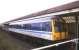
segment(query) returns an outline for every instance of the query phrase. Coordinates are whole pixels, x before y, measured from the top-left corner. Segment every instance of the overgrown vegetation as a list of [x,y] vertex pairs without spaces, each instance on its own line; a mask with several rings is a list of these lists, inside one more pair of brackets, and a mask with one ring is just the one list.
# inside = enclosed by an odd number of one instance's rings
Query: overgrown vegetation
[[32,47],[30,46],[27,44],[27,45],[12,37],[7,33],[1,30],[0,31],[0,50],[29,50],[27,49]]

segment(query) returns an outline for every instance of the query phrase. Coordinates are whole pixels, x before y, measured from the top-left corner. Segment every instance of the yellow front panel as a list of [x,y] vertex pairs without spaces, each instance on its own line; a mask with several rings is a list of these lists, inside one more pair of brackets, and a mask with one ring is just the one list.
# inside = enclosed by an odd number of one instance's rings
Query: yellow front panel
[[59,32],[57,32],[53,34],[53,39],[56,40],[60,40],[61,38],[61,36]]
[[59,33],[61,32],[57,32],[53,33],[52,37],[53,35],[53,40],[59,40],[68,39],[68,33],[63,32]]

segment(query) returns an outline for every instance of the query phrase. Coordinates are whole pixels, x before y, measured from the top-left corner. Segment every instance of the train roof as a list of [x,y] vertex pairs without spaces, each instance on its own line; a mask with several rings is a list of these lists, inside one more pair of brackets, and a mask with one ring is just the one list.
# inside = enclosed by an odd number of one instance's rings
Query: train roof
[[66,4],[52,8],[42,11],[34,13],[24,16],[20,18],[18,18],[4,23],[6,23],[11,22],[24,19],[34,17],[47,14],[58,12],[68,10],[76,8],[79,8],[79,1],[74,1],[76,2],[71,2],[73,3]]

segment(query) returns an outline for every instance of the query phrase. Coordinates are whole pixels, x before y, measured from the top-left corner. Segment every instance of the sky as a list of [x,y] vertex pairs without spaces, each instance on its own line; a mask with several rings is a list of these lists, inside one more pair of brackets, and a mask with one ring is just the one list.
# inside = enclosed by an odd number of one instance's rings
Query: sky
[[0,24],[11,20],[25,16],[29,14],[33,13],[47,9],[58,6],[64,4],[76,1],[78,0],[0,0]]

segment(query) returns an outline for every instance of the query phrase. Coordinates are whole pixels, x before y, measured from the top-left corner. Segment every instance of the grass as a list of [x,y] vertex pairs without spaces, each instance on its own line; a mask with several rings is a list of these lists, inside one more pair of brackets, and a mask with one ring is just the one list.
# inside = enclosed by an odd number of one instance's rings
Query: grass
[[21,42],[18,40],[12,37],[6,32],[0,30],[0,50],[30,50],[28,48],[30,47],[31,48],[33,47],[28,44],[26,46],[25,43]]

